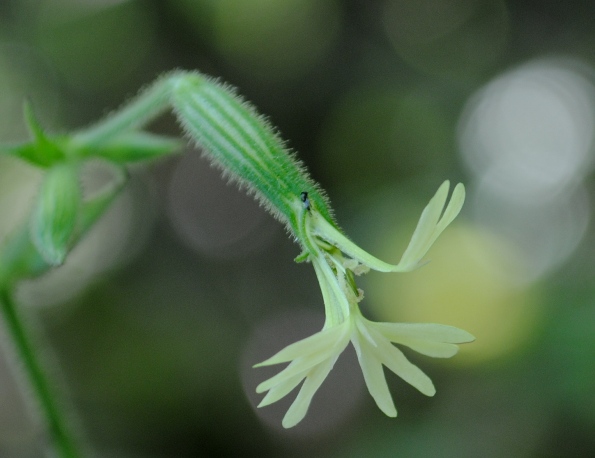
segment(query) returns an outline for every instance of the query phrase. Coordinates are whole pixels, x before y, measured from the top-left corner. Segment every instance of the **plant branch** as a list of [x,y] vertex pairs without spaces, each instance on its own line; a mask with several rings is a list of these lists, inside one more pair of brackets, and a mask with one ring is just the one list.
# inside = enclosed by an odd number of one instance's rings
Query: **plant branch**
[[0,292],[0,303],[3,318],[24,368],[45,417],[58,454],[62,458],[75,458],[80,456],[77,450],[73,436],[69,430],[65,416],[59,405],[43,369],[31,338],[30,334],[17,310],[17,306],[14,301],[11,294],[7,289],[3,288]]

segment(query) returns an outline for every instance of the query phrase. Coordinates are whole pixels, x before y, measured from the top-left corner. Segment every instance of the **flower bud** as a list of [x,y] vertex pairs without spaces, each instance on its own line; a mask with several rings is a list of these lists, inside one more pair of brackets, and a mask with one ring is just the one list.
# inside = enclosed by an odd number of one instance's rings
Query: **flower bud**
[[50,167],[45,177],[32,213],[30,224],[30,232],[32,242],[48,264],[56,266],[62,264],[70,247],[71,239],[77,225],[82,197],[77,175],[78,167],[72,164],[64,163]]

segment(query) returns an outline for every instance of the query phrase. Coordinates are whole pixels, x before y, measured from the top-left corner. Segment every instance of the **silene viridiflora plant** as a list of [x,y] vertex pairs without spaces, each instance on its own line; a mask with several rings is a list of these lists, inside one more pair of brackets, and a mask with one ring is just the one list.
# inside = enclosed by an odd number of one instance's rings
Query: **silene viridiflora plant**
[[[420,266],[426,253],[440,234],[460,212],[465,196],[464,185],[457,184],[448,200],[449,182],[444,182],[423,211],[410,242],[398,264],[388,264],[371,255],[352,242],[338,226],[325,194],[266,120],[232,88],[200,73],[177,71],[160,78],[131,101],[99,122],[72,134],[49,135],[40,127],[28,105],[24,109],[33,140],[21,144],[0,146],[0,153],[22,159],[44,170],[45,175],[36,201],[26,225],[6,241],[0,249],[0,292],[4,317],[47,418],[58,449],[63,456],[79,456],[67,430],[12,296],[15,283],[24,278],[37,276],[62,263],[71,249],[107,209],[127,180],[126,166],[132,162],[143,162],[173,154],[180,149],[180,141],[144,131],[144,126],[167,109],[172,109],[188,138],[202,149],[207,157],[227,175],[250,191],[292,234],[302,250],[296,261],[311,263],[317,276],[324,302],[326,319],[322,331],[286,347],[255,367],[289,363],[283,370],[257,387],[257,392],[266,393],[259,407],[273,403],[287,395],[303,382],[295,400],[283,420],[283,427],[292,427],[303,419],[314,395],[329,373],[337,359],[350,342],[355,348],[368,390],[381,410],[390,417],[397,414],[383,372],[384,365],[424,394],[433,396],[435,389],[430,379],[406,359],[395,343],[432,357],[451,357],[458,351],[457,344],[473,341],[474,337],[462,329],[438,324],[385,323],[370,321],[362,315],[358,306],[364,295],[354,279],[370,269],[383,272],[408,272]],[[94,197],[84,197],[79,184],[79,172],[84,162],[91,159],[105,161],[113,169],[113,181]]]

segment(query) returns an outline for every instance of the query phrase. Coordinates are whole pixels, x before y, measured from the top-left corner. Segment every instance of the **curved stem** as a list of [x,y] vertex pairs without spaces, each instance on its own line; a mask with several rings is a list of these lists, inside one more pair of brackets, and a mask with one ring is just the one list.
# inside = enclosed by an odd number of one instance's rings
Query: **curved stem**
[[138,95],[122,107],[98,122],[74,134],[73,138],[77,142],[88,146],[96,143],[100,143],[113,138],[125,132],[129,132],[144,126],[161,114],[170,106],[171,87],[175,82],[177,73],[173,72],[160,78],[145,89]]
[[58,454],[61,458],[75,458],[80,456],[75,445],[74,439],[67,427],[65,417],[60,408],[39,360],[30,337],[19,314],[11,294],[7,289],[3,287],[0,291],[0,303],[3,317],[19,357],[24,366],[24,370],[34,391],[37,395],[38,401],[46,420]]

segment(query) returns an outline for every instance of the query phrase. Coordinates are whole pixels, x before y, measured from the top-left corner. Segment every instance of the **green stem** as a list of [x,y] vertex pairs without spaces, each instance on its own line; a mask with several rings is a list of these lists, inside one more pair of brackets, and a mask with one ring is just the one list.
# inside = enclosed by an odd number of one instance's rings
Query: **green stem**
[[102,120],[75,134],[74,141],[88,146],[101,143],[114,138],[120,134],[132,131],[144,126],[161,114],[169,107],[172,85],[175,81],[175,73],[170,73],[159,79],[143,90],[137,96],[115,112],[110,114]]
[[39,403],[47,421],[49,429],[59,456],[63,458],[75,458],[80,456],[75,445],[73,437],[67,427],[65,417],[58,404],[42,367],[30,338],[10,293],[5,289],[0,289],[0,298],[2,314],[10,335],[22,362],[27,376],[32,387],[38,398]]

